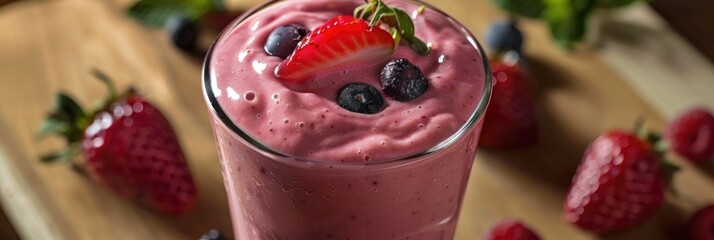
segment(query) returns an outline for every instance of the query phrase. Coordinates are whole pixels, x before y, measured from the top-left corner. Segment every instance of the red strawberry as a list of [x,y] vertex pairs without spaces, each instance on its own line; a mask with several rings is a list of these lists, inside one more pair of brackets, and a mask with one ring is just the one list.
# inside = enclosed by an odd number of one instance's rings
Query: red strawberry
[[696,163],[701,163],[714,157],[714,116],[709,112],[702,108],[696,108],[685,113],[670,123],[665,134],[665,138],[669,141],[673,150],[680,155]]
[[529,147],[537,143],[539,136],[537,119],[532,90],[529,80],[518,65],[507,64],[499,61],[495,61],[491,63],[493,75],[493,92],[485,118],[479,146],[496,149],[519,148]]
[[662,150],[655,150],[655,144],[649,142],[659,141],[656,135],[652,134],[647,136],[648,140],[644,140],[632,134],[620,131],[610,131],[595,139],[588,148],[573,180],[572,185],[567,196],[564,208],[566,220],[586,230],[601,234],[605,234],[627,229],[642,222],[658,211],[663,203],[668,175],[664,170],[672,165],[663,165]]
[[487,233],[484,238],[484,240],[538,240],[540,239],[535,233],[522,223],[517,220],[503,220],[492,227]]
[[51,115],[45,125],[44,132],[54,132],[65,136],[70,145],[70,150],[43,158],[45,161],[62,159],[71,160],[80,150],[85,158],[86,170],[95,181],[122,196],[137,202],[142,205],[169,215],[180,215],[192,209],[196,201],[196,192],[193,180],[183,153],[176,136],[168,121],[160,111],[147,101],[130,90],[126,94],[119,96],[113,93],[113,88],[104,75],[98,74],[100,78],[106,80],[110,87],[111,95],[98,111],[87,114],[70,98],[60,93],[59,109]]
[[696,212],[693,217],[689,221],[687,229],[689,236],[689,240],[714,240],[714,205],[710,205],[703,208]]
[[378,27],[370,27],[367,21],[349,16],[338,16],[312,31],[299,43],[295,51],[283,62],[276,68],[276,76],[286,81],[299,82],[312,78],[326,75],[337,70],[349,70],[360,69],[379,62],[391,55],[394,51],[395,43],[390,33]]

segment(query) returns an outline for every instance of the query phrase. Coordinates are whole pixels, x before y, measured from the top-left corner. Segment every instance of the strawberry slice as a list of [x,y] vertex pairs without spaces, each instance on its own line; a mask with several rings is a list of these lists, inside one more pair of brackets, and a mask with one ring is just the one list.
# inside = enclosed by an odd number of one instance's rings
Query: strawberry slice
[[395,43],[390,33],[378,27],[370,27],[367,21],[349,16],[338,16],[333,18],[307,35],[299,44],[294,52],[283,62],[277,68],[275,73],[277,77],[283,80],[293,82],[301,82],[311,78],[323,76],[336,71],[360,69],[384,60],[393,54]]

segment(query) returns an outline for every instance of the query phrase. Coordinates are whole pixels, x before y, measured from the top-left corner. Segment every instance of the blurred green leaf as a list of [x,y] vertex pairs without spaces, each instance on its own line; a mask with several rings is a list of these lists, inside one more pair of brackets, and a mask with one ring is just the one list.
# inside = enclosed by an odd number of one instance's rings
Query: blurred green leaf
[[556,42],[562,47],[566,49],[571,49],[575,43],[582,41],[585,35],[587,26],[587,20],[593,9],[595,4],[595,0],[546,0],[547,7],[543,15],[543,17],[548,24],[551,32]]
[[44,137],[50,134],[57,134],[64,137],[71,142],[81,138],[81,130],[78,126],[79,123],[86,120],[87,116],[79,104],[68,95],[60,91],[56,96],[54,106],[44,122],[41,125],[38,133],[38,137]]
[[597,5],[600,6],[604,7],[613,8],[622,7],[633,3],[634,2],[639,1],[637,0],[597,0]]
[[211,1],[213,5],[216,10],[225,10],[226,8],[225,4],[223,0],[211,0]]
[[72,150],[68,148],[59,152],[49,154],[41,156],[40,157],[40,161],[43,163],[54,163],[62,161],[66,161],[71,160],[74,154]]
[[65,93],[61,92],[56,95],[55,106],[54,112],[66,118],[69,123],[75,123],[82,118],[86,116],[81,106],[68,95]]
[[533,18],[539,18],[543,13],[546,7],[546,3],[542,0],[492,0],[495,4],[499,6],[505,10],[515,15]]
[[218,0],[140,0],[133,5],[127,10],[129,15],[134,18],[147,25],[159,27],[164,26],[166,22],[171,16],[182,15],[187,17],[195,21],[196,20],[210,11],[215,9],[219,9],[223,8],[222,1]]
[[64,121],[54,118],[48,118],[43,122],[38,131],[37,136],[41,138],[47,136],[51,134],[59,133],[60,134],[66,132],[68,127],[66,121]]

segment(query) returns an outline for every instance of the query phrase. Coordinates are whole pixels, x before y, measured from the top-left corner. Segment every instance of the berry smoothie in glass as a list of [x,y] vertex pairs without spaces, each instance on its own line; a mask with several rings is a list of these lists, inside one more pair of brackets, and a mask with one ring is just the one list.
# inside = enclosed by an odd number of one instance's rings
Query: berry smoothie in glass
[[453,239],[455,229],[491,89],[490,69],[481,47],[466,29],[446,14],[422,2],[407,0],[285,0],[270,2],[256,8],[235,21],[220,35],[206,57],[203,74],[203,88],[219,153],[236,239]]

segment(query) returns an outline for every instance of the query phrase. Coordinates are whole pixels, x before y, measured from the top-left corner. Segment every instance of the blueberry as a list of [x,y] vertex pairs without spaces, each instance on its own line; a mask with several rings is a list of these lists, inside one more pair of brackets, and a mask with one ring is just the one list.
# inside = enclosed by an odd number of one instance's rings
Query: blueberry
[[169,35],[171,40],[175,46],[182,50],[191,52],[194,49],[197,42],[199,31],[198,26],[190,19],[185,16],[181,15],[174,15],[167,20],[165,27]]
[[523,37],[521,32],[516,26],[515,21],[509,20],[510,21],[497,22],[492,24],[488,30],[486,37],[487,42],[493,49],[497,51],[502,52],[513,50],[520,53],[523,41]]
[[199,240],[226,240],[228,239],[224,236],[218,231],[214,229],[212,230],[211,230],[199,238]]
[[364,83],[352,83],[345,86],[338,91],[337,101],[340,106],[350,111],[360,113],[369,114],[373,114],[381,111],[385,103],[381,94],[376,88]]
[[398,101],[409,101],[422,95],[428,89],[428,82],[418,66],[414,65],[406,59],[397,59],[389,62],[383,69],[380,76],[380,82],[383,92],[389,97]]
[[305,27],[295,24],[290,24],[281,26],[273,30],[270,34],[265,44],[264,48],[267,53],[272,56],[276,56],[284,59],[288,57],[294,50],[297,46],[300,41],[307,35],[308,31]]

